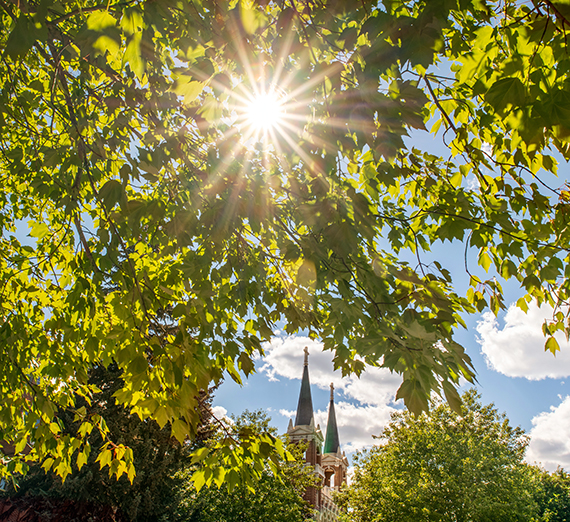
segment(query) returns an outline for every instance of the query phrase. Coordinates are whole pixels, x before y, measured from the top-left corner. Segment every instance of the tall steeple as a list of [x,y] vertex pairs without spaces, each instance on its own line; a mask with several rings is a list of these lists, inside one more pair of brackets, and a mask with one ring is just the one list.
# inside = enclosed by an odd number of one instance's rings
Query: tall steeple
[[316,480],[315,486],[308,486],[304,493],[303,497],[317,512],[315,520],[331,522],[338,520],[339,511],[332,494],[335,491],[339,491],[345,485],[348,466],[348,461],[344,453],[341,453],[334,406],[334,387],[331,383],[331,390],[326,442],[324,454],[321,451],[324,439],[319,426],[315,426],[308,368],[308,347],[304,348],[304,364],[301,388],[294,427],[290,418],[287,434],[291,442],[305,444],[305,465],[312,467]]
[[[305,460],[306,464],[312,467],[320,483],[324,482],[325,476],[321,465],[323,437],[319,425],[315,426],[308,370],[308,347],[304,348],[304,364],[302,380],[296,417],[295,421],[295,425],[290,421],[287,433],[291,442],[295,443],[302,442],[307,445],[305,452]],[[305,492],[303,498],[313,506],[316,510],[321,511],[322,507],[321,490],[319,487],[309,486]]]
[[330,398],[328,420],[323,454],[332,453],[337,453],[340,447],[339,438],[334,405],[334,386],[331,382],[330,389]]
[[348,461],[344,453],[341,453],[334,403],[334,387],[331,382],[330,395],[330,401],[326,436],[323,453],[321,460],[321,466],[325,471],[324,490],[325,497],[328,494],[330,489],[338,491],[346,484],[346,480],[348,465]]
[[313,417],[313,409],[308,370],[308,347],[305,347],[304,352],[304,364],[302,380],[300,393],[295,422],[295,426],[301,426],[299,425],[307,426],[314,422]]

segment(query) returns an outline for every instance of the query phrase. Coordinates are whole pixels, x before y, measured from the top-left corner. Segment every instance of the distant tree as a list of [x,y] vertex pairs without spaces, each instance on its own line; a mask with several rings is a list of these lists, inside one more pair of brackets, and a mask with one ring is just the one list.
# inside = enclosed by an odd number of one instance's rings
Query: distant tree
[[[301,497],[308,486],[314,483],[312,471],[305,467],[303,455],[304,447],[288,443],[287,447],[296,459],[283,468],[282,477],[277,477],[268,468],[263,472],[260,480],[255,485],[255,492],[245,484],[239,484],[230,492],[215,485],[202,489],[197,493],[190,479],[193,470],[187,467],[179,473],[180,485],[177,491],[177,507],[175,515],[169,514],[160,519],[164,522],[301,522],[309,518],[311,511],[309,504]],[[252,430],[259,433],[269,432],[276,436],[277,430],[270,426],[270,419],[264,411],[251,412],[246,410],[238,417],[233,419],[232,432],[237,438],[243,430]]]
[[534,486],[532,490],[537,507],[537,516],[536,520],[540,522],[570,522],[570,475],[561,468],[552,473],[533,466],[531,469],[535,480]]
[[503,414],[499,414],[493,405],[482,406],[475,391],[471,390],[464,394],[460,414],[455,413],[446,405],[438,405],[429,415],[423,414],[417,418],[406,412],[395,413],[382,435],[382,444],[358,455],[353,483],[340,498],[340,502],[348,509],[347,520],[358,522],[403,521],[447,521],[452,522],[529,520],[535,514],[530,478],[523,460],[528,440],[521,428],[513,428]]

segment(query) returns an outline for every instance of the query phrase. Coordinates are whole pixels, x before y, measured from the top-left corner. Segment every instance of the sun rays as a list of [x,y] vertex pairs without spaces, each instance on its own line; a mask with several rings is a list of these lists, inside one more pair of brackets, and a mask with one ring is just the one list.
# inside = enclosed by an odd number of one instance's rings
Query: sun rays
[[234,131],[240,133],[242,145],[247,148],[255,148],[267,152],[280,152],[284,143],[292,138],[297,141],[308,119],[308,102],[306,101],[303,107],[293,101],[291,94],[286,92],[289,83],[286,78],[282,83],[284,87],[278,87],[276,83],[271,83],[267,86],[258,78],[248,78],[247,82],[238,86],[232,93],[230,100],[231,110],[236,114]]
[[251,125],[254,130],[259,133],[265,133],[274,128],[280,127],[285,113],[280,99],[275,91],[261,93],[254,97],[246,108],[245,114],[246,124]]
[[248,46],[241,42],[236,45],[236,61],[240,63],[240,74],[232,77],[229,83],[217,85],[215,80],[210,84],[214,91],[226,93],[219,99],[224,108],[220,122],[218,142],[219,150],[223,150],[220,165],[228,165],[238,158],[243,172],[234,171],[234,176],[246,177],[252,168],[266,176],[287,170],[281,164],[295,158],[296,164],[303,164],[312,169],[315,165],[315,154],[319,156],[336,145],[327,134],[320,135],[323,127],[334,128],[336,133],[344,134],[347,130],[347,121],[340,122],[329,114],[329,103],[334,103],[339,95],[330,82],[331,75],[340,76],[344,64],[337,62],[324,67],[320,64],[314,65],[308,49],[305,56],[298,54],[291,58],[294,47],[292,35],[283,39],[278,56],[273,50],[253,54]]

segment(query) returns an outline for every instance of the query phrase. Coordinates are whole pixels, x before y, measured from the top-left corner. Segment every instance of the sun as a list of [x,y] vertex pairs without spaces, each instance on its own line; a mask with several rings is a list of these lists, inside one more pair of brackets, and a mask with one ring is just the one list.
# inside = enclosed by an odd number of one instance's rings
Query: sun
[[245,108],[245,118],[247,125],[251,127],[254,132],[264,134],[278,128],[283,122],[285,114],[284,106],[282,100],[276,92],[272,91],[268,92],[261,92],[254,96],[248,103]]

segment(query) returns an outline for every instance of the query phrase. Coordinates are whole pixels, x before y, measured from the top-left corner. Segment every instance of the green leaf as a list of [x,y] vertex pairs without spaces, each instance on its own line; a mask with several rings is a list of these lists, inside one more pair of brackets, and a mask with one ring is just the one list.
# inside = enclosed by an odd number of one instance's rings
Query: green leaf
[[529,309],[527,300],[523,297],[522,297],[517,300],[517,307],[518,307],[526,313],[528,312],[528,308]]
[[225,469],[221,467],[219,467],[214,469],[213,473],[213,477],[212,479],[218,488],[220,488],[224,482],[227,473]]
[[501,266],[501,273],[505,279],[509,279],[509,278],[517,275],[518,271],[516,266],[510,259],[506,259]]
[[205,85],[203,82],[195,81],[186,81],[178,80],[175,85],[174,92],[178,95],[184,96],[184,100],[185,104],[190,104],[200,95],[203,90]]
[[87,463],[88,458],[88,454],[84,451],[78,453],[77,460],[76,459],[77,466],[79,470]]
[[462,183],[463,176],[461,172],[457,172],[450,178],[450,182],[454,188],[457,188],[461,186],[461,181]]
[[490,257],[486,252],[482,252],[479,256],[479,260],[478,261],[480,265],[484,268],[486,272],[488,272],[492,262]]
[[134,375],[139,375],[146,372],[149,368],[148,363],[145,357],[141,355],[136,355],[131,361],[128,366],[129,371]]
[[210,449],[207,447],[202,447],[193,452],[191,463],[192,464],[196,464],[205,460],[207,456],[208,457],[210,453]]
[[205,472],[205,470],[198,470],[193,473],[191,480],[197,492],[199,492],[203,488],[206,483]]
[[121,183],[116,180],[110,180],[100,188],[99,194],[103,201],[107,210],[111,210],[116,204],[124,200],[125,196],[123,187],[122,187]]
[[556,356],[556,352],[560,350],[559,344],[555,338],[556,337],[550,336],[547,340],[545,344],[545,351],[549,351]]
[[41,466],[46,472],[49,471],[55,462],[56,461],[52,458],[50,457],[46,459],[45,460]]
[[101,451],[100,452],[95,462],[99,462],[100,468],[101,469],[110,464],[113,458],[113,453],[111,449],[106,448]]
[[238,359],[238,366],[241,371],[243,371],[246,376],[250,375],[254,370],[255,366],[250,356],[246,352],[242,352]]
[[[10,33],[4,49],[4,55],[9,57],[14,60],[19,60],[23,59],[34,45],[37,38],[41,36],[38,31],[37,22],[31,19],[25,14],[21,14],[17,19],[13,29]],[[41,29],[41,25],[38,27]]]
[[239,2],[239,13],[241,17],[241,21],[244,29],[247,33],[251,34],[256,32],[263,20],[260,13],[259,9],[256,9],[254,4],[247,6],[245,2]]
[[40,239],[46,236],[49,232],[49,228],[45,223],[39,222],[41,223],[34,223],[32,226],[30,233],[31,236]]
[[145,58],[142,55],[141,46],[142,32],[136,32],[130,39],[123,56],[122,62],[123,66],[127,63],[129,64],[131,69],[135,74],[137,78],[142,83],[145,72],[146,66]]
[[461,409],[462,403],[461,399],[457,390],[452,384],[446,381],[442,382],[445,395],[447,402],[452,410],[453,411],[459,414],[461,413]]
[[141,32],[144,26],[142,14],[140,10],[135,7],[124,9],[123,16],[121,20],[121,27],[127,34],[132,35]]
[[86,22],[87,28],[93,31],[100,32],[116,25],[118,21],[106,10],[98,10],[91,12]]
[[188,426],[182,419],[177,419],[172,423],[171,432],[173,436],[177,439],[180,444],[183,444],[190,431]]
[[14,453],[17,454],[21,453],[23,451],[27,444],[27,440],[25,438],[21,440],[15,445]]
[[170,421],[166,408],[162,407],[158,407],[155,411],[153,416],[156,421],[161,429]]
[[108,35],[104,34],[98,38],[93,44],[93,48],[98,51],[97,55],[103,56],[108,55],[111,62],[118,58],[121,46],[120,38],[115,35]]
[[501,78],[494,83],[485,95],[485,99],[497,112],[502,113],[514,106],[514,107],[523,106],[526,102],[526,91],[524,85],[518,77]]
[[222,108],[220,103],[210,97],[209,99],[206,99],[199,110],[199,112],[206,121],[210,123],[215,123],[219,121],[221,117],[222,113]]
[[428,404],[428,399],[425,392],[418,381],[414,379],[403,380],[402,384],[399,388],[396,395],[396,400],[403,399],[406,406],[414,415],[419,415],[420,413],[429,409]]

